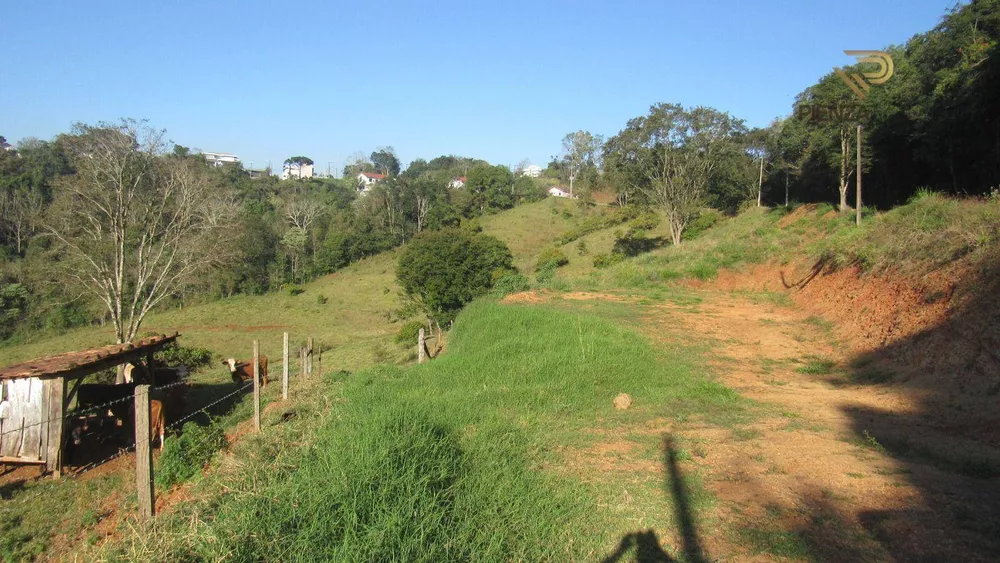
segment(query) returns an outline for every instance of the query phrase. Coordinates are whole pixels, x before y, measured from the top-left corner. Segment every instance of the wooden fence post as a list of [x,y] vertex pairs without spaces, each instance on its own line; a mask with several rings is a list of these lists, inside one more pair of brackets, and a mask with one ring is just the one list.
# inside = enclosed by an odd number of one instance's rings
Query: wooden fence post
[[289,358],[289,334],[284,331],[283,340],[283,361],[282,384],[282,399],[287,401],[288,395]]
[[152,453],[150,437],[150,408],[149,385],[137,385],[134,392],[136,467],[136,480],[140,519],[149,520],[154,516],[155,492],[153,485],[153,476]]
[[423,328],[420,328],[418,334],[418,363],[424,363],[425,359],[425,332]]
[[314,347],[313,338],[309,336],[307,343],[307,358],[308,374],[311,375],[314,373],[313,365],[314,363]]
[[253,342],[253,382],[254,404],[254,425],[256,430],[259,431],[261,427],[260,410],[260,377],[259,354],[259,341],[255,339]]
[[300,377],[304,377],[306,374],[306,351],[305,347],[300,347],[299,355],[300,367]]

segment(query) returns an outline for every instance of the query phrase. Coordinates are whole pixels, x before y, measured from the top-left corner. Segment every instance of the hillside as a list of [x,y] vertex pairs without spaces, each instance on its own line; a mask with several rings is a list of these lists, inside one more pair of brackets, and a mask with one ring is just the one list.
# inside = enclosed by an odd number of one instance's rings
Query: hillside
[[[829,208],[753,209],[716,225],[677,247],[663,246],[604,268],[594,267],[594,255],[609,253],[626,223],[590,230],[601,208],[583,214],[574,202],[546,200],[480,219],[483,230],[504,240],[532,281],[535,258],[547,247],[561,247],[569,263],[528,292],[472,305],[458,317],[445,354],[426,365],[412,366],[412,347],[391,341],[400,327],[394,253],[372,257],[304,287],[305,293],[242,297],[152,315],[148,330],[183,332],[185,344],[208,347],[220,355],[245,354],[256,337],[267,355],[280,356],[280,332],[316,337],[324,346],[324,380],[295,382],[292,401],[265,409],[264,433],[247,435],[245,402],[231,413],[233,443],[214,457],[204,476],[162,492],[163,506],[155,533],[129,528],[129,513],[93,507],[118,482],[126,499],[130,479],[92,478],[89,485],[30,482],[9,494],[16,500],[43,490],[79,500],[60,525],[76,532],[41,534],[6,549],[49,549],[52,556],[84,552],[117,559],[212,559],[268,552],[278,559],[360,560],[431,553],[444,559],[594,560],[633,554],[682,560],[713,558],[859,559],[930,558],[961,553],[969,560],[988,560],[999,553],[997,496],[986,489],[1000,474],[994,403],[998,378],[997,246],[1000,203],[924,195],[891,212],[867,217],[862,229]],[[0,350],[4,361],[98,343],[110,333],[78,331],[53,339]],[[40,526],[45,516],[26,508],[0,515],[11,538]],[[630,410],[614,410],[611,400],[622,391],[633,397]],[[196,377],[221,382],[229,375],[213,366]],[[653,238],[665,236],[660,224],[647,232]],[[73,533],[94,547],[74,546]]]

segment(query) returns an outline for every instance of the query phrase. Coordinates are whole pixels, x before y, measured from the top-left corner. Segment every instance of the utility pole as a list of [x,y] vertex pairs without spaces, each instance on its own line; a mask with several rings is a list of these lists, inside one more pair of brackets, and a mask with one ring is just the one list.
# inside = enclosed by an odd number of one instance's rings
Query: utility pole
[[859,123],[857,127],[857,165],[856,176],[857,180],[856,189],[856,225],[860,226],[861,222],[862,208],[862,152],[861,141],[862,127]]
[[761,208],[762,198],[762,181],[763,177],[764,157],[763,153],[761,156],[759,177],[758,190],[757,206]]

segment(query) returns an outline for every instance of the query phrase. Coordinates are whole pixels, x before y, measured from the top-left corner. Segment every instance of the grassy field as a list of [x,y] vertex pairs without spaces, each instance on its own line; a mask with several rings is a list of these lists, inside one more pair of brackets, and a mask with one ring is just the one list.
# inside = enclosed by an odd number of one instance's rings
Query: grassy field
[[[184,308],[151,313],[143,325],[143,332],[167,333],[180,332],[182,345],[207,348],[220,357],[250,357],[253,339],[261,340],[261,352],[273,360],[282,357],[282,332],[289,331],[293,348],[313,336],[316,345],[325,348],[323,362],[331,368],[352,370],[371,364],[375,355],[381,361],[403,359],[391,345],[391,339],[398,327],[394,313],[402,306],[395,279],[396,253],[390,252],[367,259],[304,286],[305,291],[297,296],[282,291],[260,296],[239,296]],[[114,341],[113,329],[95,327],[71,331],[63,335],[20,345],[0,348],[0,364],[7,364],[53,353],[96,346]]]
[[[309,419],[302,413],[283,426],[272,411],[265,432],[240,445],[190,493],[195,500],[158,519],[157,530],[137,534],[103,552],[112,558],[165,560],[234,558],[241,561],[266,552],[272,560],[589,560],[601,558],[636,530],[636,522],[662,531],[677,528],[678,519],[700,524],[699,511],[712,503],[694,471],[676,474],[678,482],[669,487],[656,479],[628,477],[634,502],[611,511],[599,508],[614,502],[622,484],[616,476],[588,463],[587,452],[603,443],[621,422],[656,424],[666,429],[672,421],[696,419],[711,424],[730,424],[750,417],[751,404],[711,379],[698,348],[679,346],[658,350],[621,320],[635,317],[637,305],[607,304],[585,313],[557,305],[549,307],[476,303],[460,315],[449,342],[449,353],[432,363],[404,368],[382,365],[352,375],[346,382],[330,377],[308,402],[310,411],[329,409],[326,417]],[[626,439],[645,463],[655,466],[663,461],[661,432]],[[616,411],[611,404],[616,394],[629,391],[636,405],[628,411]],[[682,491],[685,514],[680,514],[675,491]]]
[[[370,258],[305,286],[303,293],[240,297],[152,314],[143,328],[149,332],[181,332],[183,345],[208,348],[219,357],[248,357],[255,337],[276,367],[285,330],[296,346],[312,335],[323,349],[324,379],[296,382],[292,400],[266,409],[264,433],[246,434],[249,402],[237,402],[220,411],[221,424],[234,439],[193,480],[161,491],[166,503],[154,532],[132,521],[134,486],[128,466],[94,478],[22,482],[0,489],[0,557],[11,560],[47,555],[136,560],[252,559],[263,552],[277,560],[481,559],[486,560],[593,560],[642,549],[683,561],[703,558],[687,534],[700,527],[743,546],[777,542],[771,555],[782,555],[783,540],[735,531],[711,519],[714,498],[702,484],[702,444],[677,430],[691,427],[725,429],[740,441],[753,440],[754,429],[744,429],[760,409],[714,379],[712,341],[695,339],[668,324],[651,331],[642,320],[673,307],[697,313],[701,296],[666,283],[679,278],[712,279],[722,270],[813,257],[834,265],[859,264],[869,269],[934,267],[952,257],[989,251],[998,238],[998,202],[963,202],[923,193],[908,205],[867,219],[861,230],[849,218],[821,205],[799,210],[751,209],[676,247],[665,246],[603,269],[594,267],[593,255],[610,252],[620,226],[598,229],[560,247],[569,260],[543,288],[608,292],[610,297],[584,302],[556,297],[532,306],[479,301],[462,313],[449,337],[447,353],[427,365],[415,366],[413,346],[394,343],[402,301],[394,277],[396,252]],[[509,244],[518,267],[533,280],[536,255],[588,219],[573,201],[549,199],[479,220],[484,230]],[[0,364],[110,342],[110,329],[92,328],[0,349]],[[196,384],[210,386],[229,380],[221,364],[196,373]],[[788,307],[785,295],[747,294],[740,298]],[[631,394],[635,405],[625,412],[612,409],[611,400],[622,391]],[[806,375],[830,370],[827,360],[800,365]],[[663,222],[648,236],[667,237]],[[788,548],[786,556],[799,557],[806,551]]]

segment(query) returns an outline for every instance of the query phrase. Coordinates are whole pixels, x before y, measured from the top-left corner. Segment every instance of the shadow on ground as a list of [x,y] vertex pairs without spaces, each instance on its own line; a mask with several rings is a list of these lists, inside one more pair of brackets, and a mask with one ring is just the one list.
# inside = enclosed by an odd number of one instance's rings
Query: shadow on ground
[[907,338],[899,339],[852,360],[846,383],[861,385],[886,385],[908,397],[915,408],[906,414],[856,407],[844,410],[852,422],[854,438],[859,447],[895,459],[900,477],[920,490],[921,501],[903,509],[862,513],[860,520],[869,533],[899,560],[931,560],[1000,561],[1000,251],[995,250],[993,256],[958,285],[953,303],[957,305],[945,321]]
[[[677,449],[672,436],[664,434],[663,443],[665,477],[664,492],[673,508],[675,521],[679,527],[678,533],[682,542],[681,556],[683,561],[694,563],[707,561],[698,534],[690,500],[691,496],[678,463]],[[654,530],[641,530],[624,535],[614,552],[602,559],[602,563],[614,563],[628,561],[639,563],[655,563],[676,561],[661,546],[660,540]]]

